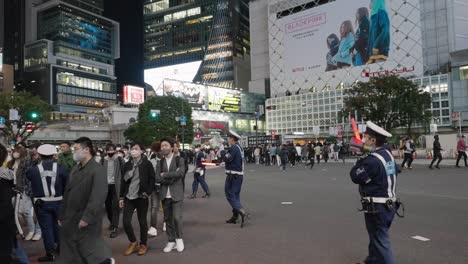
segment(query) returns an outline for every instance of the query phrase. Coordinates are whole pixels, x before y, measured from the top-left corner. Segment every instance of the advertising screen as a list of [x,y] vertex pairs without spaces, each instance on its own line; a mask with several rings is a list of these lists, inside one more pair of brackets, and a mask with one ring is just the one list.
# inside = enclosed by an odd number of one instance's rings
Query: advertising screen
[[208,109],[214,111],[240,112],[241,104],[241,94],[239,91],[219,88],[212,87],[208,87]]
[[163,83],[164,79],[169,79],[188,82],[192,82],[197,73],[199,68],[202,62],[200,61],[193,62],[180,64],[150,69],[146,69],[144,72],[144,82],[152,86],[156,93],[156,95],[163,95]]
[[190,105],[194,107],[205,109],[207,93],[206,95],[206,86],[187,82],[183,82],[174,80],[170,80],[164,79],[164,95],[170,95],[187,99]]
[[144,88],[133,86],[127,85],[123,87],[123,100],[124,105],[132,104],[136,104],[138,105],[144,103]]
[[327,4],[306,10],[302,12],[285,17],[284,21],[286,62],[287,69],[290,74],[311,71],[331,71],[344,68],[386,61],[392,54],[390,49],[391,43],[391,9],[388,0],[371,1],[367,0],[339,0]]
[[[366,81],[377,72],[381,72],[406,76],[419,76],[423,74],[424,68],[422,61],[422,45],[421,22],[419,8],[419,0],[336,0],[306,9],[296,8],[291,2],[291,9],[278,8],[275,12],[270,14],[269,26],[270,34],[270,76],[273,90],[284,91],[288,89],[292,92],[300,89],[308,91],[315,86],[319,92],[326,87],[334,89],[342,83],[347,87],[357,80]],[[286,0],[280,3],[290,3]]]
[[229,130],[229,126],[228,122],[218,121],[212,121],[196,120],[194,126],[195,130],[195,134],[196,132],[202,136],[206,136],[217,135],[225,136],[227,135]]

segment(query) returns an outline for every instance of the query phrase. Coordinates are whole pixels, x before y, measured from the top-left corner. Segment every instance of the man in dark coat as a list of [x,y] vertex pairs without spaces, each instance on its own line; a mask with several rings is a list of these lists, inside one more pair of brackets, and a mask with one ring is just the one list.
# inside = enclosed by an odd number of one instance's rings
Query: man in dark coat
[[61,249],[59,263],[64,263],[77,264],[81,263],[88,264],[94,263],[101,264],[111,264],[115,262],[111,255],[111,251],[102,238],[102,222],[104,214],[104,206],[107,194],[107,182],[105,169],[95,161],[94,157],[95,151],[93,147],[92,142],[89,138],[83,137],[76,140],[74,146],[74,160],[79,163],[72,170],[69,177],[69,182],[66,187],[61,210],[59,216]]

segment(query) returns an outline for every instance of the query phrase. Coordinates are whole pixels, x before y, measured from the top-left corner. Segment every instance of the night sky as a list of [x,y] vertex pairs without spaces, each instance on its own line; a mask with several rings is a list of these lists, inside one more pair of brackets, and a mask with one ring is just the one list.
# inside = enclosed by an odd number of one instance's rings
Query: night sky
[[120,59],[116,60],[117,92],[121,95],[123,85],[129,84],[144,87],[144,80],[143,63],[144,57],[143,48],[143,0],[104,0],[104,16],[120,23]]

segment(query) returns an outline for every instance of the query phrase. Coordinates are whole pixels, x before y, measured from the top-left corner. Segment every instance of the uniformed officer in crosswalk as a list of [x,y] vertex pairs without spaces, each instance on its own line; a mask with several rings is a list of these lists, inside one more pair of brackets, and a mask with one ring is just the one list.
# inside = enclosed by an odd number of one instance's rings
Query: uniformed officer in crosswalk
[[366,226],[370,238],[368,258],[363,262],[367,264],[391,264],[395,263],[391,247],[389,235],[389,229],[400,204],[396,197],[396,182],[398,169],[391,153],[383,147],[387,138],[392,136],[389,132],[369,121],[363,137],[364,148],[370,152],[359,159],[351,171],[350,175],[353,182],[359,185],[359,190],[365,218]]
[[66,184],[67,184],[68,175],[65,169],[59,165],[53,160],[53,156],[57,154],[55,146],[48,144],[43,144],[36,150],[41,157],[41,162],[35,166],[31,167],[27,173],[27,178],[31,183],[33,197],[34,207],[36,211],[39,224],[41,228],[46,255],[38,258],[38,262],[49,262],[54,261],[59,250],[58,214],[60,209]]
[[228,201],[232,208],[233,214],[231,218],[226,221],[225,223],[236,224],[238,219],[239,215],[241,216],[241,227],[244,227],[245,221],[249,218],[249,214],[245,210],[242,205],[240,199],[240,194],[242,186],[244,173],[244,153],[242,148],[238,142],[241,137],[233,131],[229,131],[228,140],[230,146],[228,150],[224,153],[225,170],[226,174],[225,189],[225,194]]

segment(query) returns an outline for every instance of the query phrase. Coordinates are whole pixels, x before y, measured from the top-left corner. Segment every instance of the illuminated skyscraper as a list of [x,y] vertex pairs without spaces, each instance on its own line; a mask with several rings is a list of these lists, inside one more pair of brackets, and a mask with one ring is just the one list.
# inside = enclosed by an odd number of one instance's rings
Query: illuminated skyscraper
[[154,81],[156,75],[162,75],[167,76],[164,71],[169,69],[170,73],[177,75],[186,81],[191,81],[209,84],[225,88],[234,88],[247,89],[250,78],[250,47],[249,24],[249,0],[202,0],[198,1],[192,0],[145,0],[144,4],[145,66],[145,80],[153,86],[159,86],[158,81]]

